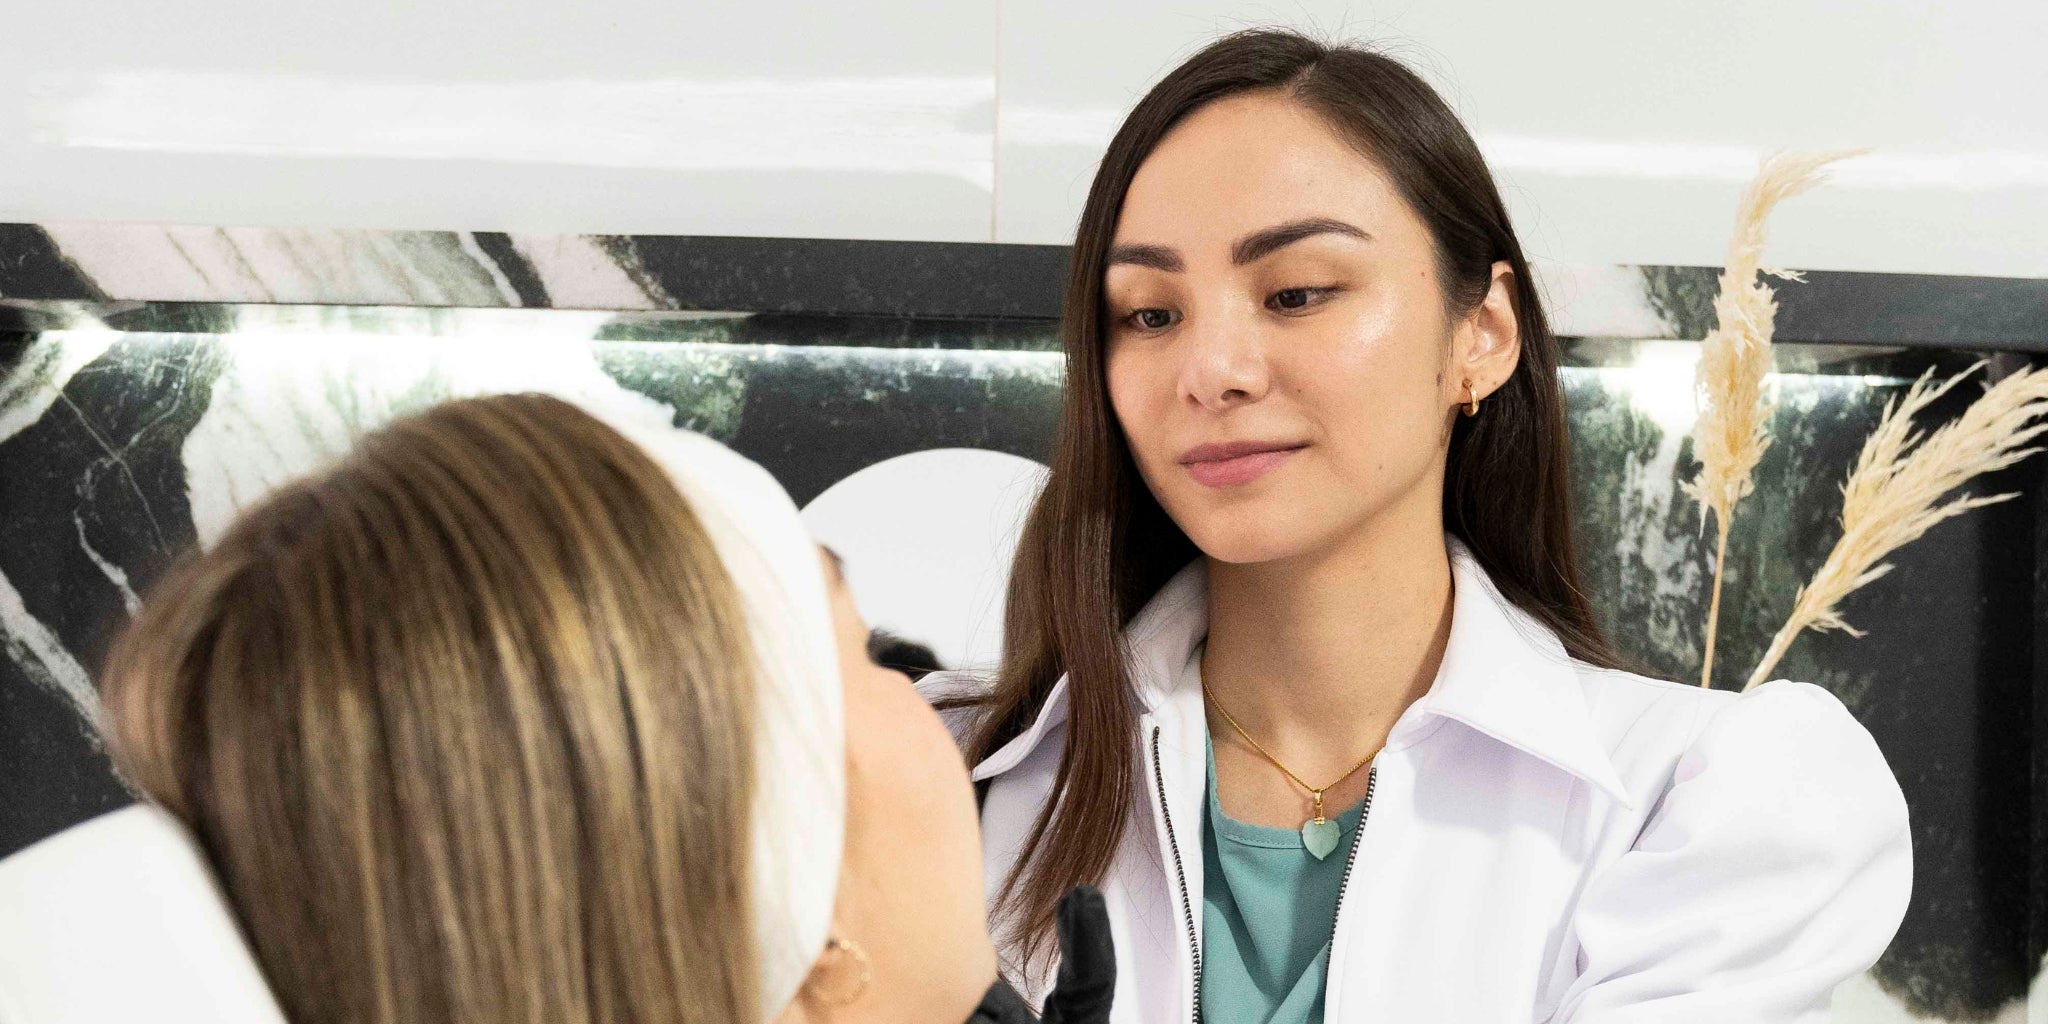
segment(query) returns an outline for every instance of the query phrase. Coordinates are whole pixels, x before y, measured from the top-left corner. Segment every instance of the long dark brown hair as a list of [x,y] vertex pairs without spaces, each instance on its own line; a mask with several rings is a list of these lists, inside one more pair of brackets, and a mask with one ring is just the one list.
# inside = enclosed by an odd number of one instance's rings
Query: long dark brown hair
[[1557,346],[1498,190],[1478,149],[1453,112],[1418,75],[1394,59],[1357,47],[1324,44],[1289,31],[1253,30],[1221,38],[1174,70],[1138,103],[1107,148],[1084,207],[1071,257],[1062,328],[1067,361],[1065,394],[1047,484],[1025,524],[1007,594],[1003,666],[968,742],[968,756],[978,762],[1028,727],[1063,673],[1071,706],[1052,800],[1042,809],[1001,892],[997,919],[1030,962],[1045,952],[1056,901],[1071,885],[1100,882],[1126,827],[1138,777],[1137,721],[1120,631],[1148,598],[1199,552],[1144,485],[1111,407],[1105,380],[1104,265],[1127,189],[1139,167],[1163,137],[1190,113],[1221,97],[1273,89],[1307,107],[1384,169],[1433,235],[1439,281],[1451,314],[1466,315],[1485,297],[1496,260],[1511,265],[1520,336],[1520,365],[1475,418],[1457,417],[1449,445],[1443,504],[1444,528],[1465,542],[1505,596],[1554,632],[1574,658],[1596,665],[1616,665],[1580,583],[1572,546],[1565,419],[1557,372]]

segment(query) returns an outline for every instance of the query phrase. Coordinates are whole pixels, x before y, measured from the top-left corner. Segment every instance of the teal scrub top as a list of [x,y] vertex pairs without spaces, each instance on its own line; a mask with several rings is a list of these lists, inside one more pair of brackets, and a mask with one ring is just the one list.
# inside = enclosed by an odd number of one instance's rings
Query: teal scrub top
[[1219,806],[1213,744],[1209,748],[1203,835],[1204,873],[1204,930],[1202,952],[1202,1018],[1215,1024],[1320,1024],[1334,921],[1352,836],[1363,811],[1363,801],[1336,817],[1341,834],[1336,849],[1319,861],[1305,849],[1298,831],[1244,823],[1228,817]]

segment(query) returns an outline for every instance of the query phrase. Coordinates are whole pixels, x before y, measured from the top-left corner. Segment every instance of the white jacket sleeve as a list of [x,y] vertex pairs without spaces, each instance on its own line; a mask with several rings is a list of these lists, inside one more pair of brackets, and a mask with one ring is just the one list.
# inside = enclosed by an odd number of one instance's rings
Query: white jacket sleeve
[[1894,777],[1872,738],[1831,693],[1807,684],[1774,681],[1724,705],[1681,757],[1670,785],[1631,848],[1591,881],[1574,916],[1581,972],[1551,1019],[1556,1024],[1818,1024],[1825,1021],[1833,988],[1873,964],[1895,934],[1908,902],[1912,870],[1906,806]]

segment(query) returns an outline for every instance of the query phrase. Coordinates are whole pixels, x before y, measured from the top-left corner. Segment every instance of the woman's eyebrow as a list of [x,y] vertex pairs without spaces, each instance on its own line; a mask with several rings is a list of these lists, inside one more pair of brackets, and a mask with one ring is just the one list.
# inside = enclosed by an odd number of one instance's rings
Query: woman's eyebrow
[[[1234,265],[1245,265],[1262,258],[1283,247],[1313,236],[1335,234],[1370,242],[1372,236],[1362,229],[1335,218],[1317,217],[1293,221],[1256,231],[1237,241],[1232,248],[1231,258]],[[1186,265],[1177,250],[1165,246],[1137,243],[1114,245],[1106,256],[1106,266],[1129,265],[1144,267],[1170,273],[1180,273]]]
[[1239,240],[1232,246],[1232,264],[1244,265],[1255,261],[1281,248],[1310,237],[1325,234],[1336,234],[1370,242],[1372,236],[1362,229],[1348,223],[1331,218],[1319,217],[1293,221],[1257,231]]
[[1184,268],[1183,260],[1176,250],[1164,246],[1140,244],[1114,245],[1108,252],[1106,266],[1131,265],[1145,267],[1171,273],[1181,272]]

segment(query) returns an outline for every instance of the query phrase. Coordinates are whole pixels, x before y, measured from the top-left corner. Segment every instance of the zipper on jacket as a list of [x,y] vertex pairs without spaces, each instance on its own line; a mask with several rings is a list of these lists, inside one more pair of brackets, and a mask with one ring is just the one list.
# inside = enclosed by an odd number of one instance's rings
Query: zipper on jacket
[[[1151,747],[1155,784],[1179,887],[1184,922],[1193,966],[1193,1024],[1201,1024],[1202,958],[1184,867],[1168,805],[1159,750],[1160,726],[1153,726]],[[1369,770],[1367,788],[1361,804],[1361,813],[1350,845],[1333,912],[1331,940],[1333,944],[1349,882],[1355,868],[1366,822],[1369,816],[1377,781],[1377,764]]]
[[[1179,885],[1182,911],[1193,965],[1193,995],[1192,1024],[1202,1024],[1201,996],[1202,988],[1202,955],[1185,874],[1184,864],[1179,848],[1168,805],[1159,750],[1160,727],[1155,725],[1152,732],[1151,747],[1155,784],[1158,793],[1160,808]],[[1348,863],[1345,877],[1348,882],[1349,870]],[[1371,785],[1368,781],[1368,800]],[[1339,904],[1342,897],[1340,888]]]
[[[1344,870],[1341,876],[1332,922],[1330,960],[1327,970],[1336,969],[1334,943],[1336,931],[1349,881],[1352,876],[1365,828],[1370,812],[1377,779],[1377,763],[1369,771],[1367,787],[1361,806],[1361,814],[1355,827],[1353,841],[1350,845]],[[1328,977],[1326,972],[1325,989],[1327,994]]]

